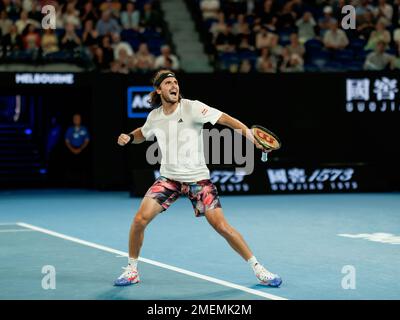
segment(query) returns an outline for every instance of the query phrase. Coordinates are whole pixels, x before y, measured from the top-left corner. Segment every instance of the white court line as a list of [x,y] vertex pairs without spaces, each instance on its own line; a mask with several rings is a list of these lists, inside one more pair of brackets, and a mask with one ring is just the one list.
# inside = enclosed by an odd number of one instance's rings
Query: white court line
[[11,223],[5,222],[4,223],[0,223],[0,226],[11,226],[11,225],[15,226],[16,224],[17,223],[13,223],[9,222]]
[[0,233],[18,232],[33,232],[36,230],[26,229],[6,229],[4,230],[0,230]]
[[[140,261],[163,268],[187,275],[204,280],[242,291],[269,299],[274,300],[288,300],[282,297],[267,293],[257,290],[249,288],[226,281],[215,278],[169,265],[145,258],[139,257]],[[128,257],[128,253],[108,247],[66,235],[46,229],[21,222],[18,222],[17,225],[40,232],[87,246],[122,256]]]

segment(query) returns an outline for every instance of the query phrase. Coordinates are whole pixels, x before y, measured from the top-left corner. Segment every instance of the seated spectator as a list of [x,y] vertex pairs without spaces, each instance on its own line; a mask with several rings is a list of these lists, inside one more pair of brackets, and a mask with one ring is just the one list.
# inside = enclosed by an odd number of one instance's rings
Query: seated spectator
[[81,45],[81,40],[78,36],[75,31],[75,28],[73,24],[70,23],[65,25],[65,32],[61,39],[61,46],[63,50],[71,51],[75,49]]
[[262,27],[260,31],[260,32],[257,33],[255,39],[255,45],[257,49],[261,49],[267,47],[271,47],[273,40],[273,39],[277,37],[277,35],[273,33],[268,31],[265,27]]
[[237,47],[237,51],[239,52],[244,51],[254,51],[255,49],[255,47],[250,43],[250,39],[249,36],[243,36],[239,38],[239,42]]
[[123,65],[120,61],[116,60],[114,61],[112,61],[110,67],[110,71],[113,73],[117,73],[128,74],[129,72],[129,68],[125,65]]
[[385,26],[382,22],[378,22],[377,21],[375,30],[371,32],[367,45],[365,46],[365,50],[373,50],[375,49],[378,42],[382,41],[388,46],[391,40],[391,36],[388,30],[386,30]]
[[215,42],[216,48],[218,52],[234,52],[236,47],[236,38],[232,32],[231,30],[231,26],[226,24],[226,28],[222,32],[217,35]]
[[31,3],[31,8],[30,10],[22,9],[28,12],[28,17],[33,20],[38,21],[40,24],[44,15],[41,13],[42,6],[39,2],[38,4],[38,0],[32,0]]
[[277,12],[276,7],[273,0],[265,0],[263,3],[262,10],[257,12],[257,16],[260,17],[261,21],[261,24],[265,24],[269,22],[272,18],[272,17],[276,15]]
[[290,2],[285,3],[282,8],[280,12],[278,14],[278,23],[277,21],[278,28],[283,29],[290,29],[294,27],[295,25],[297,16],[296,15],[292,8],[294,3],[293,1],[288,1]]
[[290,36],[290,44],[285,47],[288,49],[289,54],[297,53],[300,57],[303,57],[305,52],[305,47],[300,42],[297,34],[296,33],[292,33]]
[[306,42],[309,40],[314,38],[316,34],[315,33],[316,22],[315,21],[311,13],[312,12],[305,12],[302,17],[301,19],[297,20],[296,25],[298,29],[298,33],[300,42],[304,44]]
[[99,19],[99,15],[96,9],[91,1],[87,1],[89,2],[86,2],[80,15],[80,18],[83,23],[84,24],[85,24],[87,20],[97,21]]
[[114,50],[112,47],[111,43],[110,36],[107,35],[102,37],[100,47],[102,52],[101,57],[102,55],[101,68],[105,69],[109,69],[110,68],[110,64],[114,59]]
[[120,73],[128,73],[130,69],[134,69],[134,56],[129,54],[125,48],[120,48],[119,52],[118,50],[118,55],[116,59],[113,61],[117,61],[119,65],[120,71]]
[[271,55],[276,56],[274,57],[279,57],[282,53],[283,48],[279,43],[279,36],[276,35],[276,36],[271,39],[271,46],[269,47]]
[[381,40],[377,42],[375,50],[369,54],[366,58],[364,65],[364,70],[383,70],[389,66],[392,62],[394,58],[392,55],[385,53],[386,44],[387,43]]
[[113,33],[111,37],[112,39],[112,45],[114,52],[114,60],[119,60],[120,51],[123,50],[125,51],[126,55],[132,58],[134,57],[134,52],[131,46],[128,42],[122,41],[120,35],[117,33]]
[[93,54],[93,49],[99,45],[99,39],[97,30],[94,29],[94,25],[93,20],[87,19],[84,24],[84,29],[82,35],[82,43],[89,48],[89,49]]
[[375,25],[373,21],[373,16],[372,12],[367,11],[362,15],[358,18],[356,26],[357,26],[357,33],[359,38],[361,39],[365,39],[365,40],[369,39],[371,32],[375,29]]
[[264,47],[261,51],[261,56],[257,58],[256,67],[259,72],[264,73],[275,73],[276,71],[276,65],[277,63],[275,58],[270,54],[270,50],[266,47]]
[[247,59],[245,59],[241,61],[239,68],[239,73],[248,73],[252,72],[252,66],[249,60]]
[[212,35],[213,40],[214,42],[216,38],[219,33],[223,32],[226,27],[225,15],[221,10],[218,14],[218,19],[217,21],[212,23],[209,30]]
[[54,32],[54,30],[50,29],[45,29],[44,33],[41,40],[41,47],[44,55],[51,53],[59,51],[58,43],[58,39]]
[[136,31],[140,30],[139,29],[140,17],[140,11],[135,9],[135,4],[131,2],[127,2],[126,5],[126,9],[121,13],[120,20],[121,18],[121,23],[124,29],[132,29]]
[[18,34],[18,30],[15,24],[14,24],[12,25],[11,25],[9,33],[4,36],[3,39],[3,51],[6,52],[14,51],[23,50],[24,47],[22,39],[22,36]]
[[107,0],[101,3],[99,8],[101,12],[103,12],[107,11],[111,13],[113,17],[118,18],[120,17],[121,5],[120,1],[118,0]]
[[19,34],[22,34],[28,24],[30,24],[34,26],[34,28],[39,28],[42,26],[36,21],[28,18],[28,12],[24,11],[22,11],[20,15],[20,19],[16,21],[16,23],[17,29]]
[[11,19],[8,18],[8,15],[6,11],[4,10],[2,10],[0,14],[0,35],[4,36],[4,35],[8,34],[13,23]]
[[2,9],[6,11],[10,19],[14,21],[17,20],[20,15],[21,11],[22,11],[21,2],[14,1],[8,0],[3,0],[1,4]]
[[245,19],[245,15],[243,14],[239,14],[237,20],[233,25],[233,27],[232,31],[235,35],[244,34],[248,34],[250,30],[249,31],[249,26]]
[[141,16],[140,24],[143,28],[156,31],[161,32],[162,19],[158,11],[154,10],[151,2],[146,2],[143,7],[143,13]]
[[373,6],[370,2],[370,0],[360,0],[360,2],[359,3],[355,3],[356,7],[356,15],[357,19],[361,16],[365,14],[367,12],[375,12],[375,8]]
[[204,20],[211,19],[211,18],[216,19],[217,17],[218,12],[220,8],[220,1],[218,0],[201,0],[200,4],[200,8],[202,12],[202,15]]
[[135,67],[137,71],[146,72],[148,72],[154,70],[154,61],[155,59],[153,55],[149,52],[148,47],[146,43],[141,43],[135,56]]
[[100,37],[101,36],[108,35],[112,33],[120,33],[121,29],[118,23],[115,19],[111,17],[111,13],[109,11],[106,11],[102,12],[102,13],[100,21],[99,19],[96,25],[96,29]]
[[386,3],[386,0],[378,0],[378,5],[376,10],[376,14],[378,21],[382,23],[387,27],[391,25],[392,21],[393,12],[393,8],[391,4]]
[[331,22],[329,31],[328,29],[323,37],[323,41],[325,48],[333,50],[341,50],[345,48],[349,43],[349,41],[346,34],[343,30],[339,29],[338,28],[338,24],[336,20],[333,22]]
[[[155,69],[170,69],[175,70],[173,71],[179,70],[179,63],[178,59],[175,55],[171,54],[171,50],[169,46],[168,45],[164,45],[161,49],[161,55],[156,58],[155,61]],[[168,67],[167,65],[168,63],[167,59],[170,59],[172,62],[172,66]]]
[[320,31],[320,36],[323,38],[325,34],[330,28],[334,22],[337,22],[337,20],[333,18],[333,10],[331,6],[325,6],[323,10],[323,17],[320,18],[318,22],[318,24]]
[[29,52],[37,52],[40,47],[41,42],[41,38],[34,25],[30,24],[28,24],[25,29],[23,33],[22,38],[24,46],[24,49]]
[[73,24],[76,29],[80,29],[81,27],[81,22],[79,16],[79,12],[80,11],[76,10],[75,5],[72,1],[71,3],[68,3],[66,7],[66,11],[63,16],[64,24],[65,25],[69,24]]
[[280,71],[285,73],[288,72],[303,72],[304,70],[304,62],[300,55],[296,53],[289,53],[287,57],[288,58],[284,58],[280,68]]

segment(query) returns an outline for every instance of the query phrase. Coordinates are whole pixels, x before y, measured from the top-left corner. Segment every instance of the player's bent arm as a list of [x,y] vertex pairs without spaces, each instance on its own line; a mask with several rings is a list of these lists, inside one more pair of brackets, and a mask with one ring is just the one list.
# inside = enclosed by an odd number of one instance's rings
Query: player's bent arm
[[[121,146],[123,146],[129,143],[136,144],[137,144],[141,143],[145,141],[145,137],[144,137],[140,127],[127,134],[120,134],[120,136],[118,138],[118,144]],[[133,142],[132,139],[130,136],[130,135],[133,136]]]

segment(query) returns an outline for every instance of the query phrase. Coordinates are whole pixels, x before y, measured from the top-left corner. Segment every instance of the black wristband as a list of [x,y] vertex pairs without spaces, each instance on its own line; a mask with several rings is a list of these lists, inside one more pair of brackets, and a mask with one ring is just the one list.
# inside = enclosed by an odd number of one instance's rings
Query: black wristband
[[134,143],[134,135],[131,133],[129,133],[128,136],[130,137],[130,141],[127,143],[132,144]]

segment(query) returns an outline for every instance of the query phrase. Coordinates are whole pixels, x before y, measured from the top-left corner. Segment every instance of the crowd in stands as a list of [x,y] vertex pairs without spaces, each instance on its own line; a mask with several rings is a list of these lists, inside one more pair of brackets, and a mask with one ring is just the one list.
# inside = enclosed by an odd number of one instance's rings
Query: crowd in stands
[[[163,68],[179,70],[179,60],[173,53],[169,44],[167,29],[157,0],[69,0],[65,1],[47,0],[0,0],[0,56],[3,63],[14,61],[33,61],[37,62],[62,61],[76,61],[80,59],[90,64],[92,68],[118,73],[141,72],[147,72]],[[56,29],[44,29],[41,24],[44,16],[41,12],[41,8],[48,4],[53,5],[56,10]]]
[[[205,35],[207,51],[213,59],[217,69],[233,72],[262,72],[266,73],[285,72],[320,71],[379,70],[400,69],[400,28],[399,24],[400,0],[194,0],[195,6],[194,11],[200,22],[199,28]],[[344,5],[351,5],[355,8],[356,18],[355,29],[342,29],[342,20],[347,14],[341,12]]]

